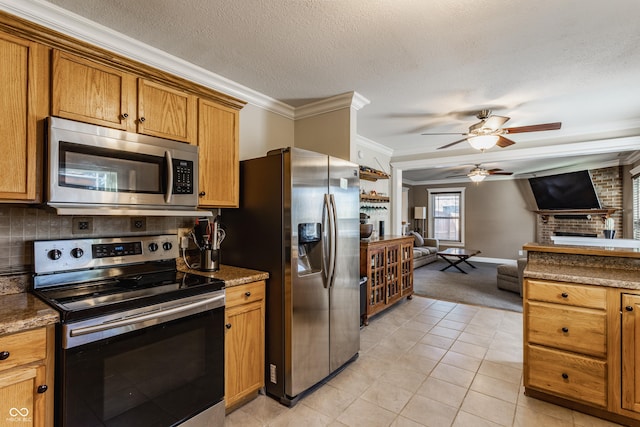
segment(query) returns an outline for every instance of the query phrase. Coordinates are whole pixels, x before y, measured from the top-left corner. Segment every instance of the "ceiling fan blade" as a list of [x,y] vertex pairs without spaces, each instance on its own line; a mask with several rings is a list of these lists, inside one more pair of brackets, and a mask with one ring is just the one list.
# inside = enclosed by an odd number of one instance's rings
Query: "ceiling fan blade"
[[450,147],[459,143],[463,142],[467,140],[467,138],[463,138],[463,139],[458,140],[443,146],[436,148],[438,149],[442,149]]
[[421,135],[468,135],[465,133],[456,132],[454,133],[421,133]]
[[483,124],[483,128],[484,127],[491,129],[496,130],[502,127],[503,124],[507,122],[510,118],[509,117],[492,115],[486,119]]
[[511,145],[515,144],[515,142],[501,135],[499,135],[499,139],[496,145],[502,148],[507,147]]
[[513,175],[513,172],[496,172],[488,171],[489,173],[489,175]]
[[520,133],[541,131],[556,130],[561,129],[561,122],[553,122],[555,123],[550,123],[535,125],[516,127],[510,128],[506,128],[502,129],[508,134],[515,133]]

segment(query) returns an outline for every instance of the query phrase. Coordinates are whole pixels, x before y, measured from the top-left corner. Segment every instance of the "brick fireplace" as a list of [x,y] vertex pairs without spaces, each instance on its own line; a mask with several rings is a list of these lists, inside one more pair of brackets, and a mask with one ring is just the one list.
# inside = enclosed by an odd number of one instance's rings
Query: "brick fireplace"
[[[603,237],[604,222],[602,214],[594,214],[588,215],[588,211],[577,213],[565,213],[559,210],[557,214],[545,216],[538,214],[536,226],[537,242],[544,244],[552,243],[551,236],[558,232],[570,235],[583,235]],[[622,237],[622,166],[590,170],[594,187],[603,208],[615,209],[616,211],[608,216],[615,220],[616,237]]]

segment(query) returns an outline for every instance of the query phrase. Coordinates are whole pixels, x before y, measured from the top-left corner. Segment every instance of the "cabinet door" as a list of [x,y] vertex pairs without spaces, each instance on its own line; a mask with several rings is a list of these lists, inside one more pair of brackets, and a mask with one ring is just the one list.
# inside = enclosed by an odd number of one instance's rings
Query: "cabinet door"
[[401,244],[401,278],[402,282],[401,284],[402,288],[401,290],[402,296],[409,295],[413,294],[413,242]]
[[385,258],[385,249],[383,245],[378,247],[370,247],[366,252],[368,267],[367,265],[368,277],[367,286],[368,292],[367,311],[367,315],[371,315],[384,308],[386,303],[386,281]]
[[225,360],[225,401],[226,407],[231,407],[240,400],[264,386],[264,304],[262,300],[254,303],[240,305],[226,311]]
[[47,70],[42,68],[46,67],[46,47],[4,34],[0,34],[0,82],[0,153],[0,169],[4,172],[0,181],[0,200],[37,201],[39,194],[37,183],[39,174],[37,145],[38,137],[37,133],[38,119],[46,116],[47,98],[48,91],[46,81]]
[[53,51],[52,104],[52,115],[70,119],[128,131],[135,131],[135,107],[136,103],[135,84],[135,76],[61,51]]
[[46,370],[44,365],[36,365],[34,366],[20,367],[0,374],[0,414],[3,425],[36,426],[44,426],[48,423],[46,421],[45,404],[45,393],[50,393],[44,389],[39,390],[39,386],[45,384],[45,374]]
[[199,206],[204,207],[239,207],[239,134],[238,111],[204,99],[199,99],[198,142],[199,150]]
[[401,288],[401,255],[400,244],[391,245],[386,248],[386,253],[387,297],[386,304],[391,304],[400,299],[402,295]]
[[137,131],[140,133],[195,144],[196,125],[196,96],[143,79],[138,79],[138,110]]
[[622,408],[638,412],[640,412],[640,295],[622,294],[622,330],[621,334],[622,358],[622,370],[621,374],[622,390]]

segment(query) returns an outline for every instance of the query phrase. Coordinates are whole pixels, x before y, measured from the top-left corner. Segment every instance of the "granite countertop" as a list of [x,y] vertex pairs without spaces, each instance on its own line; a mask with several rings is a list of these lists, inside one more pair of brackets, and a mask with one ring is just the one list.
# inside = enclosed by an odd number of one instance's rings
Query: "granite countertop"
[[640,271],[634,270],[612,268],[590,267],[582,265],[574,265],[528,264],[524,271],[524,277],[528,278],[567,282],[571,282],[583,284],[640,290]]
[[41,327],[59,322],[59,315],[57,311],[30,293],[23,292],[5,295],[0,295],[0,335],[9,334],[22,331],[29,329]]
[[186,268],[186,265],[179,263],[178,267],[180,271],[184,271],[189,273],[220,279],[225,281],[225,286],[230,287],[258,281],[269,279],[269,274],[265,272],[238,267],[225,265],[221,265],[219,270],[214,272],[209,272]]
[[523,248],[530,252],[545,252],[563,254],[575,254],[613,257],[636,258],[640,259],[640,248],[635,248],[615,247],[615,239],[610,240],[613,246],[609,247],[582,246],[555,244],[550,244],[528,243]]

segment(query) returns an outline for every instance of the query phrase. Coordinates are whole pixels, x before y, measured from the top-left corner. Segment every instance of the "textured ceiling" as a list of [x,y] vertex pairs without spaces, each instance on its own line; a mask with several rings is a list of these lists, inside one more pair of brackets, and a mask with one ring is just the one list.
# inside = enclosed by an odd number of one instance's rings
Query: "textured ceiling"
[[[589,141],[601,141],[602,149],[615,159],[618,154],[614,138],[640,135],[640,24],[640,1],[636,0],[510,0],[181,0],[50,0],[54,4],[134,38],[292,106],[355,90],[372,102],[358,112],[358,134],[394,150],[394,161],[441,158],[478,157],[473,163],[496,161],[505,168],[519,168],[518,161],[529,157],[521,148],[546,147]],[[454,135],[422,136],[422,132],[464,132],[476,121],[475,112],[488,106],[496,114],[512,117],[507,127],[562,121],[562,130],[514,135],[516,145],[500,150],[510,152],[510,159],[493,159],[490,153],[476,153],[464,143],[443,151],[435,148],[460,138]],[[574,156],[555,154],[553,158],[565,157],[559,167],[577,163]],[[418,181],[430,174],[416,170],[406,175]],[[414,163],[402,167],[407,170],[426,167]],[[551,159],[537,169],[548,169]]]

